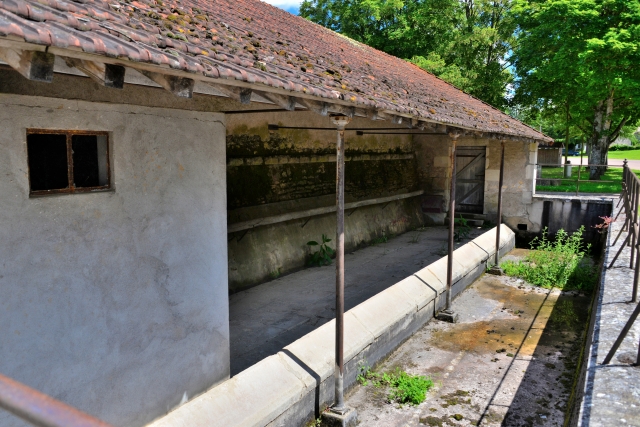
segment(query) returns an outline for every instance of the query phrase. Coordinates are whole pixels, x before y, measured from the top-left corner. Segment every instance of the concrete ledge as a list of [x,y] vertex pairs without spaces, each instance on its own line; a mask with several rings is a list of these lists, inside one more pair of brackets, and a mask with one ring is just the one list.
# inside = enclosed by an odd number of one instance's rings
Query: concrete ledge
[[156,427],[171,427],[254,426],[265,425],[299,401],[315,386],[315,379],[301,368],[285,361],[281,355],[271,356],[212,389],[151,424]]
[[[333,375],[335,363],[335,319],[328,322],[289,345],[285,347],[285,354],[303,362],[305,366],[310,369],[323,381]],[[374,337],[371,327],[366,328],[351,310],[345,314],[344,361],[351,359],[374,341]],[[410,306],[407,302],[404,306]],[[373,327],[374,332],[378,331]]]
[[[335,347],[335,320],[325,324],[286,347],[276,355],[269,357],[185,404],[148,426],[154,427],[247,426],[298,426],[316,418],[324,407],[332,403],[334,396],[333,382]],[[369,299],[345,313],[345,338],[344,343],[345,375],[344,382],[346,387],[354,386],[361,364],[374,365],[389,354],[433,317],[436,310],[443,308],[446,298],[445,290],[447,258],[444,257]],[[495,251],[495,227],[454,252],[454,278],[452,296],[458,295],[485,271]],[[515,247],[515,234],[507,227],[502,225],[500,255],[507,253]]]

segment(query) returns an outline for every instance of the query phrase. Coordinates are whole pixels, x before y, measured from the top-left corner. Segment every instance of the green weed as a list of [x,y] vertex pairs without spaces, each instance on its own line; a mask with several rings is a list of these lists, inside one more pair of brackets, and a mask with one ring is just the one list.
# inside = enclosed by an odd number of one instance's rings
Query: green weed
[[311,254],[311,255],[307,263],[312,266],[322,266],[331,264],[331,259],[335,254],[335,250],[328,246],[327,243],[332,241],[326,235],[322,234],[322,244],[315,241],[311,241],[307,242],[307,245],[312,247],[319,246],[318,251]]
[[371,244],[374,245],[384,243],[386,243],[388,240],[387,236],[384,233],[383,235],[372,240]]
[[279,277],[281,275],[281,271],[279,267],[278,269],[274,270],[269,273],[269,276],[272,278],[270,279],[275,279]]
[[454,239],[459,242],[468,237],[472,228],[468,224],[467,220],[461,216],[458,218],[454,218]]
[[554,242],[548,239],[547,229],[545,228],[541,239],[536,238],[531,243],[532,251],[522,261],[504,261],[501,266],[507,275],[521,278],[532,284],[545,288],[557,287],[561,289],[575,289],[589,291],[595,286],[596,272],[590,260],[584,258],[591,245],[583,246],[582,235],[585,227],[580,227],[580,229],[570,235],[562,229],[558,231]]
[[390,402],[407,403],[413,405],[417,405],[423,402],[426,398],[427,391],[432,388],[434,384],[431,378],[418,375],[411,375],[399,369],[392,373],[379,373],[372,371],[370,367],[365,364],[360,366],[360,372],[357,378],[358,382],[365,386],[370,384],[377,388],[384,387],[389,387],[388,399]]

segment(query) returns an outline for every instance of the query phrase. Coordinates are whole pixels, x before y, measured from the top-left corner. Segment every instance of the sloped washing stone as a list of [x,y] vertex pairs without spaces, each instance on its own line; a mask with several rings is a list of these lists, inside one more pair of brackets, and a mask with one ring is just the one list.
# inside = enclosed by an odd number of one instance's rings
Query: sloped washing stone
[[[447,281],[447,270],[448,256],[446,256],[431,264],[427,267],[436,277],[440,282],[446,285]],[[467,272],[465,268],[458,259],[457,260],[454,252],[453,263],[452,280],[454,283],[461,279]]]
[[445,291],[446,287],[446,275],[445,278],[445,282],[442,281],[429,269],[430,265],[413,274],[423,282],[430,287],[439,295]]
[[263,360],[230,379],[188,402],[172,412],[150,424],[149,427],[208,427],[221,426],[248,427],[265,425],[296,403],[310,390],[315,386],[315,382],[307,380],[305,384],[283,360],[282,356],[274,355]]
[[396,323],[400,321],[412,312],[417,312],[417,308],[415,303],[411,299],[402,289],[394,285],[374,296],[350,310],[349,313],[353,313],[356,317],[375,338],[379,337],[386,331],[392,328]]
[[[283,352],[291,355],[309,368],[323,380],[334,374],[335,361],[335,319],[334,319],[285,347]],[[374,338],[369,329],[364,327],[362,323],[357,319],[352,310],[344,314],[344,360],[347,361],[351,359],[363,349],[373,342]]]
[[[471,241],[473,243],[483,250],[490,256],[495,254],[496,228],[493,228],[480,236]],[[505,246],[510,245],[512,241],[515,242],[515,234],[509,227],[502,223],[500,234],[500,247],[502,248]]]
[[393,286],[400,289],[410,297],[414,302],[418,311],[420,310],[430,302],[434,300],[436,296],[436,291],[431,287],[417,277],[415,276],[409,276]]
[[466,244],[454,251],[454,260],[457,260],[463,267],[465,274],[474,269],[478,265],[486,261],[489,257],[488,253],[473,242]]

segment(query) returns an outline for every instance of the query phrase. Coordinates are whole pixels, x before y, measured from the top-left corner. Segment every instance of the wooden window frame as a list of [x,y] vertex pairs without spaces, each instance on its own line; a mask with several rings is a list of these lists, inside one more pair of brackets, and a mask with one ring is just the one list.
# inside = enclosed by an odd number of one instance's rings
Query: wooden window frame
[[[63,189],[41,190],[31,190],[31,178],[30,163],[28,157],[28,148],[27,151],[27,164],[29,183],[29,196],[40,196],[56,194],[71,194],[97,192],[102,192],[112,190],[111,179],[110,148],[110,142],[109,133],[104,131],[65,130],[53,129],[34,129],[30,128],[26,130],[27,137],[32,134],[66,135],[67,171],[68,187]],[[73,167],[72,137],[76,135],[106,136],[106,160],[107,184],[103,186],[87,187],[75,187],[74,182]]]

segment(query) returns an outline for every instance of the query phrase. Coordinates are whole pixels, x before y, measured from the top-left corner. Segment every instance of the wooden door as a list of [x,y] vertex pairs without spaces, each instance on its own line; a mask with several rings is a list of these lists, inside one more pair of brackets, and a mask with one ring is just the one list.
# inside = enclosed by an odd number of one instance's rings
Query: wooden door
[[485,175],[486,147],[463,147],[456,148],[456,212],[482,214],[484,207],[484,187]]

